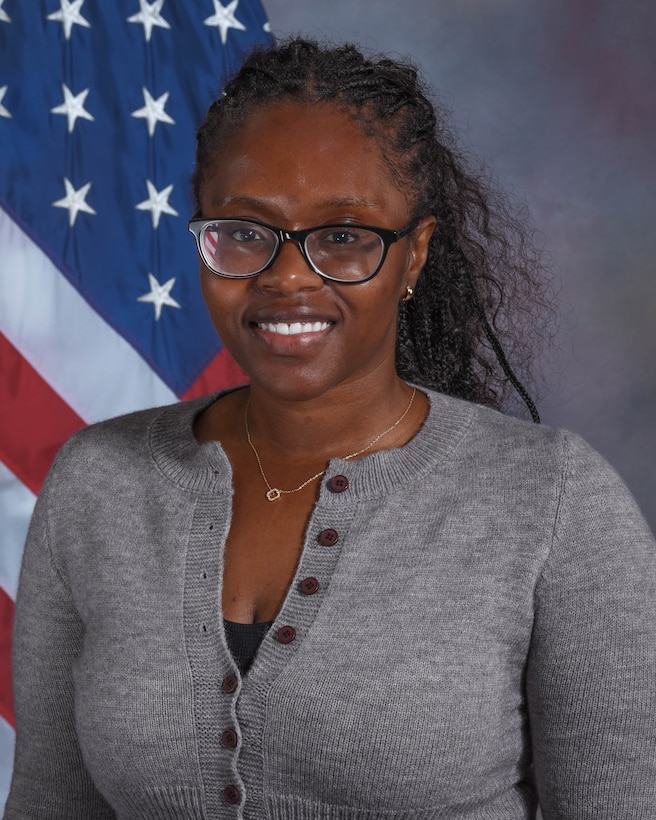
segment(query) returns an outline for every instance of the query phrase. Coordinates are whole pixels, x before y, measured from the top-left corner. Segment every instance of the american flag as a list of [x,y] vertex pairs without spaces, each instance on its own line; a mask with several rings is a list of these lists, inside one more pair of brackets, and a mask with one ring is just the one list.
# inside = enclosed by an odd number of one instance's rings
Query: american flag
[[242,375],[222,349],[200,298],[194,242],[185,227],[191,208],[188,180],[192,169],[196,129],[227,76],[235,71],[252,45],[271,41],[266,16],[258,0],[113,0],[0,0],[0,814],[7,796],[14,745],[10,668],[11,623],[23,543],[36,494],[60,445],[82,425],[136,409],[200,395],[241,380]]

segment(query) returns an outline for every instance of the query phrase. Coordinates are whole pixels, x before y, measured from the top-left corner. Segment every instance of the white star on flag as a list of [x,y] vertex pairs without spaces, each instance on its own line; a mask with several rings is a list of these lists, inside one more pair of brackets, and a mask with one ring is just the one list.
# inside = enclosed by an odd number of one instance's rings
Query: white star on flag
[[176,300],[171,297],[170,292],[176,281],[175,277],[170,279],[161,286],[158,280],[150,273],[148,273],[150,288],[150,292],[139,297],[137,300],[141,302],[148,302],[153,304],[155,313],[155,320],[158,322],[161,316],[162,308],[165,305],[177,308],[181,308],[181,306]]
[[8,110],[2,103],[2,101],[8,89],[8,85],[4,85],[6,86],[0,87],[0,116],[8,118],[11,118],[11,114]]
[[9,23],[11,22],[10,18],[7,13],[7,12],[2,9],[3,3],[4,5],[4,0],[0,0],[0,22],[5,22]]
[[178,216],[178,212],[168,203],[168,199],[173,189],[173,185],[171,184],[159,192],[157,190],[150,180],[146,180],[146,184],[148,189],[149,198],[135,206],[136,209],[143,210],[150,210],[154,229],[158,228],[161,213],[165,213],[174,216]]
[[162,17],[160,13],[163,6],[164,0],[156,0],[151,5],[145,0],[139,0],[140,11],[127,19],[128,22],[143,24],[146,42],[150,42],[153,27],[157,26],[168,29],[171,28],[170,24]]
[[90,89],[86,89],[77,95],[73,95],[69,88],[63,83],[62,88],[64,96],[64,102],[58,106],[51,109],[51,113],[64,114],[68,117],[68,132],[72,133],[77,118],[81,117],[87,120],[94,121],[94,117],[84,108],[84,103],[88,94]]
[[144,86],[142,89],[145,106],[132,112],[131,116],[139,118],[145,118],[147,121],[149,137],[153,137],[155,131],[157,122],[172,124],[176,122],[163,110],[169,97],[169,91],[162,95],[156,100],[155,100]]
[[91,27],[88,21],[81,15],[80,10],[85,0],[74,0],[70,3],[69,0],[60,0],[60,10],[52,13],[46,17],[49,20],[62,22],[64,29],[66,40],[70,39],[72,27],[76,24],[89,28]]
[[76,191],[68,178],[64,178],[66,193],[65,197],[52,203],[53,207],[59,207],[69,209],[69,225],[72,227],[75,223],[79,211],[95,215],[96,211],[91,206],[87,204],[85,200],[91,186],[90,182],[84,185]]
[[213,0],[215,10],[215,14],[204,21],[204,24],[210,26],[218,26],[220,33],[222,45],[226,44],[229,28],[245,31],[245,27],[235,16],[235,12],[238,6],[239,0],[234,0],[224,7],[219,0]]

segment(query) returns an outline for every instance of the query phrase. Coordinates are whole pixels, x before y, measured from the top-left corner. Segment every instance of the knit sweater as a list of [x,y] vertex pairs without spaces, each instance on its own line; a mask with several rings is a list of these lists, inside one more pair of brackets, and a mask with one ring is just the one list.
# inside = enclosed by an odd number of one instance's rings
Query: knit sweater
[[62,449],[39,498],[27,541],[17,603],[14,650],[17,729],[15,772],[4,818],[188,820],[242,818],[249,820],[510,820],[533,817],[537,793],[545,820],[631,820],[656,816],[656,552],[652,536],[620,480],[600,456],[572,434],[511,419],[488,409],[428,392],[431,410],[422,428],[407,446],[330,464],[309,522],[294,582],[246,677],[241,677],[227,647],[220,608],[223,551],[231,520],[231,465],[217,442],[197,444],[191,423],[211,398],[125,416],[82,430]]

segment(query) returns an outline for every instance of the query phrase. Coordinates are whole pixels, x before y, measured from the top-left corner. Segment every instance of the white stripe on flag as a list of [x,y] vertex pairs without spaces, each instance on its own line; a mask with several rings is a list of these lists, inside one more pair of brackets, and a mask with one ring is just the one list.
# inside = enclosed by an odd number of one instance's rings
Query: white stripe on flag
[[0,208],[0,247],[3,251],[0,269],[0,330],[42,377],[85,422],[92,422],[150,406],[174,403],[178,398],[141,357],[86,301],[4,210]]
[[15,733],[12,727],[0,716],[0,816],[2,816],[8,795],[13,764],[15,737]]
[[0,587],[15,601],[22,552],[26,534],[36,498],[32,492],[0,461],[0,521],[2,521],[2,532],[0,536]]

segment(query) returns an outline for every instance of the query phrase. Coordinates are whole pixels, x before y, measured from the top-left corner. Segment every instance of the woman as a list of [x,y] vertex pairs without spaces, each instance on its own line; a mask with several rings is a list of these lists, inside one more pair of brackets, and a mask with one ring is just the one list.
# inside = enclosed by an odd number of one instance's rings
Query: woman
[[253,55],[211,109],[200,131],[194,185],[198,214],[189,224],[198,241],[203,295],[222,341],[250,377],[249,387],[96,425],[79,434],[62,450],[40,497],[27,544],[18,601],[15,646],[18,729],[15,774],[5,818],[423,818],[529,818],[538,802],[548,818],[637,818],[656,812],[656,563],[652,538],[625,489],[608,466],[577,437],[503,416],[496,411],[508,379],[531,402],[506,362],[493,328],[511,327],[498,296],[529,291],[536,277],[527,252],[496,228],[480,183],[462,171],[411,68],[388,60],[367,61],[352,47],[329,49],[299,40]]

